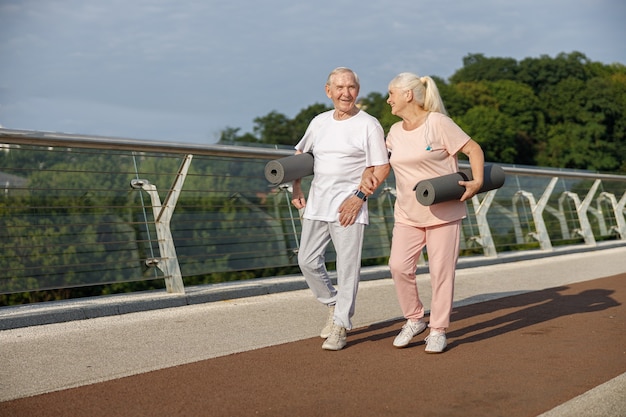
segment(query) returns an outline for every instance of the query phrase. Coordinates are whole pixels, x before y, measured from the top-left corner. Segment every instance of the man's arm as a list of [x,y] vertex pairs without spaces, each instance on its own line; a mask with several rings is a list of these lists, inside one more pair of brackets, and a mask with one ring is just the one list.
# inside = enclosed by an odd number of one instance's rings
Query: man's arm
[[[292,198],[291,202],[296,208],[300,210],[306,206],[306,200],[303,192],[301,186],[301,179],[295,179],[292,184]],[[295,154],[297,155],[302,153],[300,150],[296,150]]]

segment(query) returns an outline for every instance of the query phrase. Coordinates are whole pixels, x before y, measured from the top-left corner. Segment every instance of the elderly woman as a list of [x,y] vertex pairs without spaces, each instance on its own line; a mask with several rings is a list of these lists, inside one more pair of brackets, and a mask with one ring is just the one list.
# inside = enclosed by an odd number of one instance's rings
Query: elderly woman
[[[396,179],[397,197],[394,210],[394,226],[389,266],[403,314],[407,321],[392,344],[399,348],[407,346],[413,337],[425,330],[424,309],[416,283],[416,266],[422,249],[426,246],[432,290],[432,299],[429,323],[430,331],[426,341],[426,353],[442,353],[447,345],[445,332],[450,323],[454,291],[455,273],[460,245],[460,231],[462,220],[466,215],[465,201],[475,195],[482,186],[484,173],[484,155],[480,145],[469,137],[447,114],[435,82],[429,77],[420,77],[412,73],[400,73],[389,84],[389,97],[387,102],[391,107],[391,113],[403,119],[391,127],[385,142],[390,153],[390,163]],[[415,184],[421,180],[458,172],[457,152],[462,152],[469,157],[473,180],[458,182],[465,187],[465,192],[459,200],[424,206],[417,201],[414,191]]]

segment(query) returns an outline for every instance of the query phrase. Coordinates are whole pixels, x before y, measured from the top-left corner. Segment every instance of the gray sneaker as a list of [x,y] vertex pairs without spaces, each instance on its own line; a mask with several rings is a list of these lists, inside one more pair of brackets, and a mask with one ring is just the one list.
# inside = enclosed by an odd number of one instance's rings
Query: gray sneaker
[[445,333],[432,333],[425,339],[426,345],[425,351],[428,353],[440,353],[444,351],[447,345],[447,341]]
[[328,307],[328,314],[326,323],[322,330],[321,329],[320,337],[325,339],[329,337],[331,333],[333,324],[334,324],[334,316],[335,306],[333,305]]
[[323,349],[337,351],[342,349],[346,345],[347,333],[345,328],[337,324],[333,324],[331,332],[329,336],[323,344],[322,347]]
[[393,342],[393,346],[400,348],[406,347],[410,342],[413,337],[424,331],[426,327],[426,323],[421,320],[415,321],[408,320],[403,326],[400,332],[396,337]]

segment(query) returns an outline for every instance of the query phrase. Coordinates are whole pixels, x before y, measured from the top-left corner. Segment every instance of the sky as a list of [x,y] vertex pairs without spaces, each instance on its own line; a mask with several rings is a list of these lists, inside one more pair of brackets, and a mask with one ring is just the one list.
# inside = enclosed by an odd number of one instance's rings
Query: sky
[[0,125],[7,128],[198,144],[214,144],[224,129],[239,128],[239,134],[253,131],[254,119],[274,111],[291,118],[314,103],[332,104],[323,91],[327,75],[334,67],[348,66],[358,73],[361,83],[361,98],[372,92],[386,94],[388,81],[404,70],[447,79],[463,66],[464,56],[479,53],[489,57],[524,59],[578,51],[594,62],[626,64],[626,3],[622,0],[398,0],[390,1],[320,0],[308,2],[279,0],[0,0]]

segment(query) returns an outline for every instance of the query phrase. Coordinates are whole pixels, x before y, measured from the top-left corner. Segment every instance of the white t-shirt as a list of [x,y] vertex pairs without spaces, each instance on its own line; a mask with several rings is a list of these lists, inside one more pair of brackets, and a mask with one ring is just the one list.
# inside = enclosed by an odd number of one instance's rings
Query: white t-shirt
[[[339,121],[333,118],[334,110],[330,110],[315,117],[309,125],[303,137],[295,148],[302,152],[312,151],[314,158],[314,174],[303,217],[308,219],[332,222],[338,221],[338,210],[343,201],[352,196],[360,182],[365,167],[384,165],[388,163],[388,159],[383,130],[378,120],[363,111],[348,119]],[[368,224],[368,216],[367,203],[364,204],[356,220],[357,223]]]

